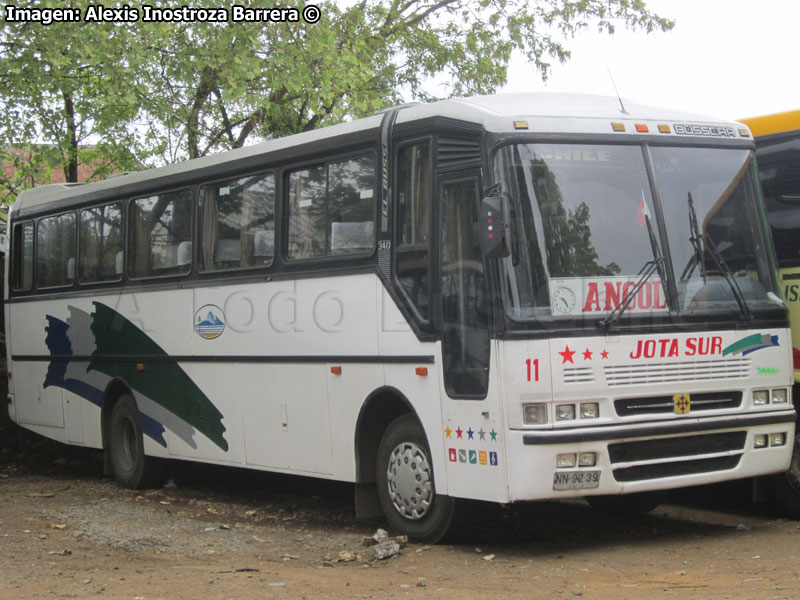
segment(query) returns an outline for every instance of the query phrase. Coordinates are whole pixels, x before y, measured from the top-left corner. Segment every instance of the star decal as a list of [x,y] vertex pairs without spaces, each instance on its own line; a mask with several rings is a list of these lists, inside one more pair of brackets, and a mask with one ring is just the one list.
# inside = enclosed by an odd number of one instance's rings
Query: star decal
[[562,364],[569,362],[574,364],[573,357],[576,352],[570,350],[568,345],[566,345],[565,350],[566,351],[558,352],[563,358]]
[[452,430],[448,427],[444,430],[446,437],[447,438],[451,438],[451,436]]
[[486,432],[481,428],[478,432],[479,438],[482,441],[486,440],[485,439]]
[[468,435],[468,439],[472,440],[475,432],[469,426],[469,428],[466,432]]
[[492,441],[496,441],[497,437],[497,433],[493,428],[490,433],[491,439]]
[[583,359],[586,360],[592,360],[592,354],[593,354],[588,348],[582,353],[583,355]]
[[462,439],[463,430],[459,426],[456,431],[457,437],[458,439]]
[[601,358],[604,359],[608,359],[609,357],[609,353],[607,350],[603,350],[601,353]]

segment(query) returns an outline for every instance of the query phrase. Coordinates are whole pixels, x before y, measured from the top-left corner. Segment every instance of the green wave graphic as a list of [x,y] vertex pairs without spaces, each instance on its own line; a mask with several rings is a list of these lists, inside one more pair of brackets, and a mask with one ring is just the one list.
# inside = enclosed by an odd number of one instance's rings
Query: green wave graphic
[[113,309],[99,302],[93,302],[94,308],[91,325],[96,345],[95,355],[123,355],[140,357],[145,369],[139,372],[135,362],[119,362],[91,361],[87,370],[94,370],[110,376],[122,378],[130,387],[146,396],[197,429],[223,450],[227,451],[229,447],[223,435],[226,430],[222,422],[223,415],[176,362],[148,362],[147,358],[169,356],[164,350],[145,333]]

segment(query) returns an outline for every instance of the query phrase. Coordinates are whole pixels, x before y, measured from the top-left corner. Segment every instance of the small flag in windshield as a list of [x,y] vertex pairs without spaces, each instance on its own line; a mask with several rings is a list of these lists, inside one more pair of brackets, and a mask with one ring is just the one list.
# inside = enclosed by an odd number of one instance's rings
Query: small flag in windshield
[[645,201],[644,191],[642,191],[642,198],[639,205],[637,213],[637,221],[640,227],[646,227],[646,217],[650,217],[650,214]]

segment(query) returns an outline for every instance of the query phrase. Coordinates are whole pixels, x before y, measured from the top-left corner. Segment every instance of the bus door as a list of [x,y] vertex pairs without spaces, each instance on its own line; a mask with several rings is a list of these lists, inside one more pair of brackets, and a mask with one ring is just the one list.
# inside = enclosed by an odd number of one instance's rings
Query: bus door
[[445,390],[450,398],[478,399],[486,397],[488,387],[490,349],[489,330],[490,299],[480,243],[478,221],[478,204],[480,197],[480,181],[478,173],[466,172],[441,180],[439,189],[441,234],[440,238],[442,347]]
[[439,255],[440,327],[442,343],[442,367],[445,399],[443,403],[444,443],[448,491],[450,495],[497,501],[505,501],[506,483],[503,455],[503,421],[500,411],[498,376],[490,377],[491,365],[496,363],[491,354],[490,330],[492,303],[479,235],[478,209],[481,196],[480,173],[476,170],[445,175],[439,179]]

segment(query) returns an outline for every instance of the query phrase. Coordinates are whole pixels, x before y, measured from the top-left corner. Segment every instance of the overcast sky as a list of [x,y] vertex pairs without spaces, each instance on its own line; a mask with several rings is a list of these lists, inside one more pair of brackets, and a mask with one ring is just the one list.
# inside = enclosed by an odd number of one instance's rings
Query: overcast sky
[[555,64],[547,83],[542,83],[540,76],[522,60],[515,60],[509,73],[509,84],[502,91],[539,91],[543,90],[611,95],[616,94],[608,73],[609,68],[621,96],[646,104],[735,119],[800,108],[800,0],[646,0],[647,7],[657,14],[677,21],[671,32],[649,34],[618,29],[613,36],[597,34],[593,29],[565,43],[573,56],[566,64]]

